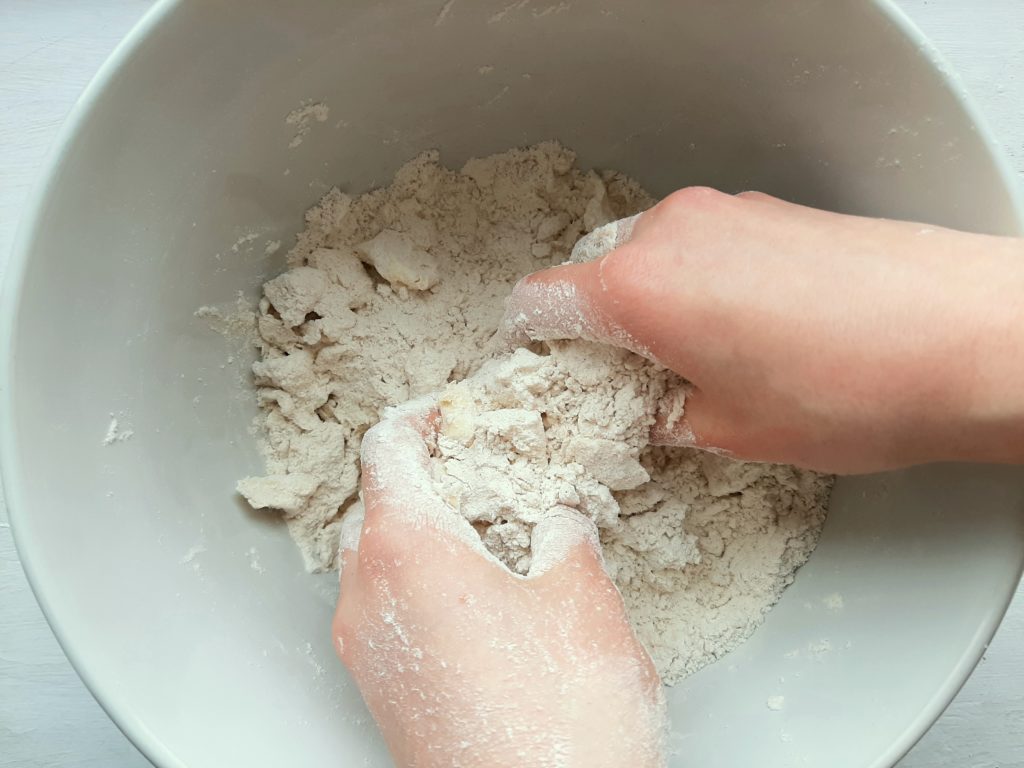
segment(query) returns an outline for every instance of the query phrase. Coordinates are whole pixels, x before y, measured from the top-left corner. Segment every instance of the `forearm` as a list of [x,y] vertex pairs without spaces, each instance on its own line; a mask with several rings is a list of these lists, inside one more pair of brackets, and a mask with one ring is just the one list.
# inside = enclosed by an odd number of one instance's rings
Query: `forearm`
[[931,459],[1010,463],[1024,463],[1024,240],[957,234],[948,245],[956,250],[942,256],[951,262],[949,323],[947,332],[961,337],[962,358],[948,361],[943,367],[951,387],[953,406],[947,413],[935,413],[935,439],[944,443],[931,446]]

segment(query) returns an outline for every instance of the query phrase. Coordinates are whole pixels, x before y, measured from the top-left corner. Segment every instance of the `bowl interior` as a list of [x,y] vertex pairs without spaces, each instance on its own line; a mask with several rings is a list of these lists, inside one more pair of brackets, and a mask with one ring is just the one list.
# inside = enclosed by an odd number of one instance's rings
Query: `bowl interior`
[[[75,665],[120,725],[162,766],[388,765],[386,754],[352,683],[334,660],[328,628],[337,589],[334,577],[306,575],[292,542],[272,515],[251,512],[232,493],[236,478],[262,469],[249,429],[255,411],[247,388],[248,357],[229,348],[194,311],[255,295],[261,282],[283,266],[265,247],[301,230],[302,214],[332,184],[354,193],[385,182],[406,159],[437,146],[447,163],[553,137],[578,151],[582,165],[626,170],[658,195],[696,182],[734,191],[755,188],[823,207],[1002,233],[1020,231],[1013,195],[993,151],[926,48],[891,12],[867,3],[648,1],[615,4],[496,0],[419,2],[227,0],[218,3],[164,2],[108,66],[79,109],[21,241],[6,305],[4,477],[21,552],[39,597]],[[670,691],[678,765],[828,765],[837,768],[890,765],[954,695],[1000,618],[1022,567],[1024,472],[1008,468],[945,466],[839,481],[820,548],[750,643]],[[330,113],[290,148],[298,128],[285,117],[307,100],[327,103]],[[112,414],[132,438],[103,445]],[[776,712],[765,701],[780,694],[786,703]],[[843,597],[839,611],[825,604],[836,593]]]

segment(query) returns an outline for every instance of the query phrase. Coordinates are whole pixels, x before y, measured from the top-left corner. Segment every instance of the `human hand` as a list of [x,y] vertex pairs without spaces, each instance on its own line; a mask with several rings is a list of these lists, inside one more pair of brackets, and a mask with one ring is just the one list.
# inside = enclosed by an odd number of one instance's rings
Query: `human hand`
[[595,260],[542,271],[519,282],[509,300],[504,329],[514,343],[575,337],[621,345],[671,368],[693,383],[683,419],[671,430],[655,428],[653,441],[716,449],[739,458],[787,463],[839,473],[867,472],[938,460],[1024,461],[1024,246],[1017,240],[964,233],[912,223],[854,217],[806,208],[758,193],[731,196],[706,188],[689,188],[673,194],[647,212],[585,237],[576,249]]
[[534,564],[527,577],[516,576],[485,551],[475,530],[433,491],[427,445],[435,436],[436,410],[423,403],[393,413],[366,434],[362,443],[364,519],[358,543],[352,533],[359,520],[347,521],[343,541],[341,595],[332,627],[341,659],[350,670],[398,765],[420,768],[548,768],[644,768],[661,765],[665,705],[658,675],[627,621],[621,596],[604,571],[594,523],[568,507],[536,526],[533,535]]

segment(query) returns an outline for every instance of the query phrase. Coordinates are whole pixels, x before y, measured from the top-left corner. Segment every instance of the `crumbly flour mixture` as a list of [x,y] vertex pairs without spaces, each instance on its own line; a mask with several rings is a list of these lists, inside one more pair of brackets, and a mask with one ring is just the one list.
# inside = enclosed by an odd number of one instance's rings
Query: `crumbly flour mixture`
[[[440,497],[477,527],[485,546],[512,570],[525,576],[531,569],[531,534],[534,525],[561,506],[577,510],[591,518],[606,535],[619,528],[621,508],[613,492],[634,490],[652,480],[640,457],[662,402],[684,403],[684,383],[679,377],[627,351],[604,345],[581,341],[563,341],[547,343],[544,355],[520,348],[512,355],[486,363],[474,377],[449,385],[438,400],[441,419],[436,448],[435,481]],[[693,547],[693,541],[679,539],[674,545],[676,556]]]
[[496,333],[506,297],[520,276],[566,260],[581,234],[649,207],[654,201],[633,181],[615,172],[582,172],[570,151],[552,142],[469,161],[459,172],[441,167],[437,153],[425,153],[400,169],[391,185],[354,198],[334,189],[306,215],[307,226],[288,255],[288,271],[266,284],[257,317],[261,359],[253,368],[263,420],[267,475],[243,479],[237,487],[254,507],[281,510],[310,570],[336,569],[341,520],[358,501],[360,439],[385,408],[428,393],[441,393],[442,426],[435,453],[436,489],[474,524],[486,546],[515,572],[530,568],[529,534],[535,521],[558,505],[574,507],[597,522],[609,572],[623,593],[632,621],[667,684],[724,654],[748,637],[812,551],[825,516],[830,480],[794,468],[740,463],[690,450],[648,447],[646,435],[658,409],[682,405],[680,379],[631,353],[582,342],[553,342],[509,355]]

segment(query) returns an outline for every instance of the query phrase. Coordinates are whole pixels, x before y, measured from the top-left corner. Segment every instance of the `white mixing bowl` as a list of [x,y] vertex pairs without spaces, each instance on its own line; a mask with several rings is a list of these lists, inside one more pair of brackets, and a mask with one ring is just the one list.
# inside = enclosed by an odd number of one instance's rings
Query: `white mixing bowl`
[[[232,494],[235,479],[262,468],[248,428],[255,409],[246,391],[246,360],[227,362],[225,342],[192,314],[199,305],[229,303],[240,288],[251,297],[282,262],[263,253],[267,242],[288,240],[301,228],[302,214],[331,184],[356,192],[387,181],[401,163],[425,148],[440,147],[447,163],[553,137],[578,150],[582,164],[625,170],[660,195],[687,183],[766,191],[819,206],[1004,233],[1021,231],[1007,168],[931,49],[892,7],[853,0],[632,0],[628,2],[513,0],[181,0],[161,3],[103,69],[71,119],[21,234],[3,306],[2,473],[20,551],[38,597],[76,668],[124,731],[160,766],[384,766],[387,755],[351,681],[334,659],[328,628],[336,591],[334,576],[307,576],[295,548],[274,515],[252,512]],[[821,546],[750,643],[670,691],[677,765],[860,768],[891,765],[940,713],[973,667],[1004,611],[1024,560],[1024,472],[1015,468],[944,466],[839,481]],[[331,113],[290,149],[299,126],[284,119],[305,100],[323,101]],[[103,445],[112,413],[134,437]],[[766,700],[782,695],[782,710],[768,709]]]

